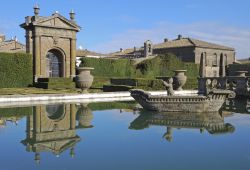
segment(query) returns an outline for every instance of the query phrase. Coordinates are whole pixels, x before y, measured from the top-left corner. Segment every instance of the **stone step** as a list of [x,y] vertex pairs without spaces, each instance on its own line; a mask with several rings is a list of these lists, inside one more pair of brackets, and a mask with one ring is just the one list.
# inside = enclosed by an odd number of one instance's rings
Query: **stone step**
[[39,78],[38,81],[38,83],[36,83],[35,87],[39,88],[50,89],[64,89],[62,88],[70,89],[74,89],[75,87],[75,83],[72,78]]

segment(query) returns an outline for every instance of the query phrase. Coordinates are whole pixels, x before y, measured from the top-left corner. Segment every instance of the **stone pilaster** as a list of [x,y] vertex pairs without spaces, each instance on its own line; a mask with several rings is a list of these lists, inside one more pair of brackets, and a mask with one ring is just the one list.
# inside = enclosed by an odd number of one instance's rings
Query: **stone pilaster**
[[202,79],[203,78],[206,76],[206,67],[205,69],[206,65],[206,58],[205,53],[202,53],[201,55],[200,62],[199,75]]
[[71,104],[70,107],[70,129],[75,129],[76,125],[76,105],[75,104]]
[[26,36],[25,34],[26,40],[26,53],[32,54],[33,52],[32,36],[32,31],[30,30],[26,30]]
[[35,44],[34,45],[34,55],[33,53],[34,67],[35,65],[34,69],[35,83],[37,79],[39,76],[40,78],[41,73],[40,72],[41,66],[40,59],[41,61],[40,50],[40,38],[39,36],[35,36],[34,39]]
[[70,48],[70,75],[71,77],[75,77],[76,72],[75,71],[75,66],[76,62],[75,64],[76,56],[76,39],[71,39]]
[[220,77],[222,77],[226,76],[225,66],[226,68],[225,63],[225,57],[226,56],[222,55],[220,57],[220,68],[219,73]]
[[36,108],[35,106],[35,112],[34,116],[36,117],[34,117],[35,123],[34,121],[35,125],[34,123],[35,132],[37,133],[41,132],[41,106],[37,106]]

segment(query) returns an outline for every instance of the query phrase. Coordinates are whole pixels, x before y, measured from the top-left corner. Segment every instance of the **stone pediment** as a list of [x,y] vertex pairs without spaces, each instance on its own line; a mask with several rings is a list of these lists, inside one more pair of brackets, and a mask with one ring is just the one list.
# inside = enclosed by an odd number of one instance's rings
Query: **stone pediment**
[[36,151],[48,151],[60,153],[68,149],[69,148],[74,146],[74,145],[80,141],[80,139],[77,135],[76,137],[70,139],[56,140],[48,141],[44,141],[36,143],[33,144],[33,147],[36,148]]
[[79,31],[80,29],[80,27],[73,22],[69,20],[58,14],[55,14],[50,17],[45,17],[47,18],[40,19],[34,22],[33,25],[35,25],[47,27],[53,27],[58,28],[71,29]]

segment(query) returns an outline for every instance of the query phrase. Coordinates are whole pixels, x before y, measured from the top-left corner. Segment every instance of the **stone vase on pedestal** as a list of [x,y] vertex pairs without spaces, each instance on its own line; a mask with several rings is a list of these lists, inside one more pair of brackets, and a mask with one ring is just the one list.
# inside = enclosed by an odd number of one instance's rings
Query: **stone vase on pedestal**
[[77,70],[79,74],[76,77],[76,86],[81,89],[83,93],[87,93],[87,91],[91,86],[93,82],[94,77],[90,74],[90,71],[94,69],[95,68],[89,67],[78,67]]
[[187,78],[185,74],[186,70],[174,70],[175,74],[174,78],[173,76],[174,90],[181,91],[179,90],[184,90],[181,88],[185,85]]

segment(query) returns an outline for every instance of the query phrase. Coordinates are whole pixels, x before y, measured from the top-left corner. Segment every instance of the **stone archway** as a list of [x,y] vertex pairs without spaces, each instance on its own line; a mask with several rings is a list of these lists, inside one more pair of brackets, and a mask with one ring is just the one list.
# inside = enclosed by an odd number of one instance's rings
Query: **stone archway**
[[62,52],[56,49],[52,49],[48,51],[46,55],[46,76],[49,77],[64,77],[64,56]]

